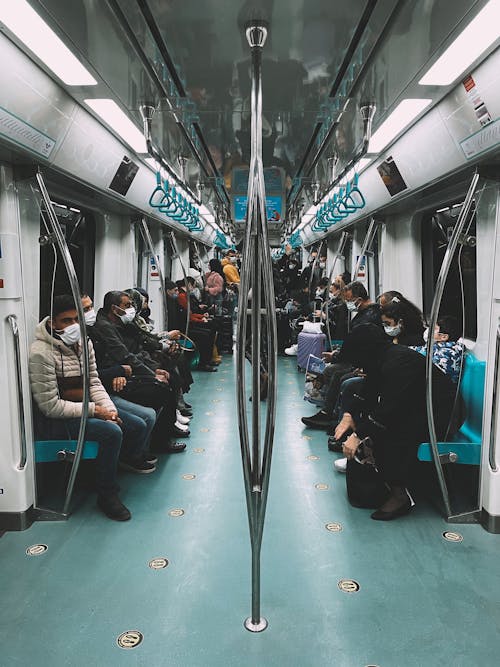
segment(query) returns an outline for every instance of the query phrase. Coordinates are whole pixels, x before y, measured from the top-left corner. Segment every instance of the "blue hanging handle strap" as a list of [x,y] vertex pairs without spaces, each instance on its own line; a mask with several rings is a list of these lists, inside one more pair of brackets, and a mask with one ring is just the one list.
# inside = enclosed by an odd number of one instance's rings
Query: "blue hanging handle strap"
[[358,186],[359,174],[356,173],[350,185],[348,197],[352,205],[356,207],[356,209],[361,209],[366,205],[366,201],[361,191]]
[[156,186],[151,195],[149,201],[149,205],[154,208],[160,208],[165,198],[165,192],[162,186],[161,181],[161,175],[159,171],[156,174]]

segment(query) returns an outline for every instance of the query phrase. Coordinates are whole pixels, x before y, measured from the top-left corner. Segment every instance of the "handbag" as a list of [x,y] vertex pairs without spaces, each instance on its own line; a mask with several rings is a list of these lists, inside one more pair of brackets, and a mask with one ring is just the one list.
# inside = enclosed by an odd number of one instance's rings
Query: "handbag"
[[375,465],[371,445],[362,440],[354,458],[347,461],[346,482],[348,500],[352,506],[360,508],[372,509],[376,509],[382,505],[388,498],[390,491],[383,478]]
[[125,399],[145,406],[157,409],[163,406],[165,402],[166,395],[172,391],[168,384],[162,382],[153,376],[138,376],[132,375],[127,381],[126,385],[120,394]]

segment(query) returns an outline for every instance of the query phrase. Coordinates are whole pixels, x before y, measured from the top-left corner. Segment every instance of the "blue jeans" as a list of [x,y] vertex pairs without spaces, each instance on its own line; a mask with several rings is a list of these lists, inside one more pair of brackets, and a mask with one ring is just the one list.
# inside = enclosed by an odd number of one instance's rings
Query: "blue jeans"
[[[106,496],[116,493],[119,489],[117,482],[117,464],[122,442],[122,429],[114,422],[93,418],[88,418],[85,439],[99,442],[98,454],[96,460],[96,489],[99,495]],[[81,418],[71,418],[69,419],[47,419],[44,437],[48,439],[77,439]]]
[[[124,424],[126,426],[125,418],[129,421],[128,428],[132,427],[128,418],[129,414],[142,420],[146,426],[146,430],[143,437],[143,442],[140,451],[143,452],[148,448],[150,436],[156,422],[157,414],[154,408],[144,406],[128,401],[122,397],[117,395],[112,395],[111,399],[115,405]],[[126,438],[124,432],[123,447],[127,448]]]

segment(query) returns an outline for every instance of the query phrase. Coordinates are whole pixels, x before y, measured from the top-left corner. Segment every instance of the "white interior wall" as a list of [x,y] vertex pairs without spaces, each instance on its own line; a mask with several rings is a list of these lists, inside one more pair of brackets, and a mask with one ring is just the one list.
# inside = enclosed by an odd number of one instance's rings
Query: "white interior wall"
[[112,213],[105,213],[101,215],[95,214],[96,226],[95,272],[94,295],[94,301],[97,309],[102,307],[104,294],[112,290],[122,290],[135,286],[136,276],[136,258],[134,237],[129,218]]
[[421,309],[423,300],[422,289],[421,225],[421,214],[416,215],[412,213],[401,213],[396,215],[386,217],[381,233],[379,259],[379,267],[381,291],[397,290]]

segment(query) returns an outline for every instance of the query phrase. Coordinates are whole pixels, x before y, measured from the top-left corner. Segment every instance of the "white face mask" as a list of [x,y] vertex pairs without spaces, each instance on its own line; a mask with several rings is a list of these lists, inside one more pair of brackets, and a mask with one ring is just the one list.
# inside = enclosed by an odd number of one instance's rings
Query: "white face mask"
[[355,301],[346,301],[345,303],[348,310],[348,311],[353,312],[357,311],[358,309],[358,308]]
[[93,327],[96,322],[96,314],[94,309],[92,309],[84,313],[85,321],[87,326],[91,327],[92,325]]
[[59,331],[56,330],[56,332],[64,343],[69,346],[78,343],[81,339],[81,332],[80,327],[78,323],[73,323],[75,324],[70,325],[63,330]]
[[325,269],[326,267],[326,263],[322,262],[319,263],[319,268],[321,269]]
[[125,313],[122,315],[118,315],[121,320],[123,324],[127,324],[133,321],[136,315],[136,311],[134,307],[130,307],[126,309],[125,308]]
[[384,325],[384,329],[386,334],[392,337],[394,337],[398,336],[401,332],[401,326],[398,325],[394,326]]
[[429,330],[430,329],[426,328],[423,333],[423,338],[426,343],[427,343],[429,335]]
[[237,264],[237,258],[235,257],[231,257],[230,260],[232,264]]

